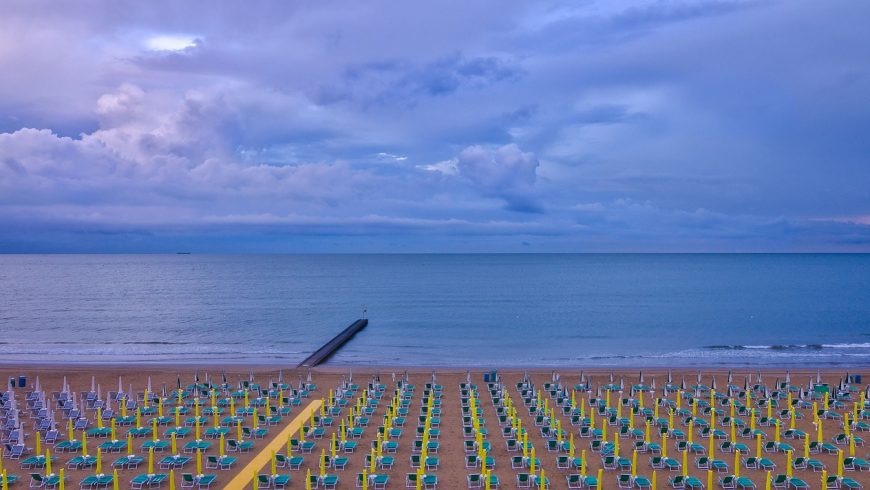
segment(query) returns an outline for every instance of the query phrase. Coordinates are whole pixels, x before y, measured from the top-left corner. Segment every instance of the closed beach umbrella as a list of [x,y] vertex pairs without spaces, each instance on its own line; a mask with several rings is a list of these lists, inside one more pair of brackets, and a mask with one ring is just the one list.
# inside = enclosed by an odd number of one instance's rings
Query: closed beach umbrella
[[175,480],[174,469],[171,469],[169,475],[169,490],[175,490]]
[[51,475],[53,474],[52,470],[51,455],[50,448],[49,450],[47,447],[45,456],[46,460],[46,474]]
[[202,474],[203,470],[202,453],[200,449],[197,449],[196,462],[197,474]]

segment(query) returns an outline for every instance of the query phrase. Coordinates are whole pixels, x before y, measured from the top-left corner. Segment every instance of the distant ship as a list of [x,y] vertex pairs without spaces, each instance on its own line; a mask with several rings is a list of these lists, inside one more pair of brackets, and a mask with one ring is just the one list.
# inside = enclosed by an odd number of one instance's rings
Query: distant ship
[[190,252],[176,252],[177,255],[189,255],[192,253]]

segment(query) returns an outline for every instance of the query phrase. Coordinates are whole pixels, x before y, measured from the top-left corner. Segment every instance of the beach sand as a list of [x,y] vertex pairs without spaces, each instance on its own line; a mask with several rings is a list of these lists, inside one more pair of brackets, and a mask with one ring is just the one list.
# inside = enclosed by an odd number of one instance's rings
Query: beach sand
[[[26,375],[30,386],[18,391],[21,401],[38,376],[42,387],[48,393],[60,390],[65,375],[73,391],[88,392],[94,375],[104,394],[117,389],[119,375],[125,387],[132,383],[135,392],[143,392],[150,375],[154,390],[159,393],[165,383],[167,390],[174,390],[179,374],[184,385],[193,382],[195,372],[203,382],[207,373],[217,383],[225,372],[229,383],[235,384],[253,374],[256,382],[277,381],[279,368],[258,366],[177,366],[127,365],[97,366],[75,365],[1,365],[0,380]],[[441,489],[467,488],[466,475],[479,471],[466,469],[461,416],[459,386],[466,378],[466,369],[440,369],[436,370],[437,383],[443,385],[440,449],[438,453],[442,464],[436,472]],[[383,417],[394,387],[391,374],[401,375],[405,368],[352,367],[353,381],[363,387],[377,372],[387,391],[347,468],[337,472],[341,478],[339,488],[354,488],[356,474],[361,471],[378,423]],[[517,408],[553,488],[566,488],[565,475],[578,472],[556,468],[556,453],[546,452],[546,442],[522,403],[515,384],[523,378],[525,370],[509,369],[498,372]],[[480,401],[496,464],[494,472],[501,480],[503,488],[515,488],[517,470],[511,469],[510,459],[518,453],[508,453],[490,396],[485,387],[482,370],[471,370],[472,381],[480,386]],[[389,488],[405,488],[405,473],[412,472],[409,463],[417,416],[420,412],[422,386],[432,379],[432,368],[407,368],[411,383],[417,386],[407,423],[401,436],[395,466],[385,473],[390,475]],[[311,398],[327,397],[330,388],[336,389],[352,368],[327,365],[310,371],[318,389]],[[242,455],[232,471],[205,470],[219,475],[213,488],[221,488],[301,410],[294,407],[294,413],[287,417],[262,440],[258,440],[253,451]],[[291,488],[304,488],[305,469],[310,468],[313,474],[319,473],[318,460],[321,448],[328,448],[330,435],[339,429],[336,422],[317,443],[314,453],[306,455],[302,471],[278,470],[292,475]],[[594,388],[609,383],[612,372],[617,383],[624,378],[627,396],[629,386],[638,382],[638,370],[588,370],[583,371]],[[588,474],[594,475],[601,466],[601,457],[589,450],[589,439],[580,438],[568,418],[557,411],[564,431],[574,432],[578,458],[582,449],[587,449]],[[703,383],[709,385],[714,375],[720,391],[726,390],[728,369],[703,370]],[[668,372],[662,369],[643,370],[646,384],[656,383],[659,388],[655,396],[659,397]],[[804,418],[797,421],[796,427],[806,432],[813,442],[816,437],[811,410],[803,410]],[[21,469],[18,462],[3,459],[3,467],[22,478],[18,488],[26,486],[30,471]],[[527,370],[537,388],[552,380],[553,369]],[[129,488],[131,478],[147,470],[147,461],[139,469],[119,471],[119,488]],[[562,383],[570,388],[581,380],[579,369],[558,370]],[[818,372],[814,370],[791,371],[792,384],[805,386]],[[821,488],[821,474],[799,469],[794,475],[804,479],[813,488]],[[836,474],[837,454],[815,454],[810,456],[825,463],[829,475]],[[671,372],[677,385],[684,375],[688,387],[695,384],[698,370],[675,370]],[[776,379],[785,380],[785,370],[768,369],[760,371],[766,384],[772,387]],[[308,374],[307,370],[283,369],[284,381],[293,385]],[[824,420],[824,441],[843,431],[839,421]],[[76,489],[82,478],[94,470],[67,471],[67,485]],[[765,487],[763,471],[741,468],[741,475],[750,477],[760,489]],[[638,454],[638,474],[652,477],[648,454]],[[754,382],[759,370],[733,370],[734,384],[742,386],[746,375],[751,375]],[[777,463],[776,473],[785,473],[786,455],[777,453],[763,455]],[[822,371],[823,381],[835,384],[846,374],[842,371]],[[707,483],[706,471],[694,468],[695,455],[689,455],[690,474]],[[603,488],[616,488],[616,470],[605,471]],[[634,439],[622,438],[620,442],[622,456],[630,458]],[[866,486],[870,483],[869,472],[845,472]],[[54,464],[55,472],[75,455],[52,452],[59,459]],[[717,451],[717,456],[729,465],[729,474],[733,473],[734,455]],[[803,455],[803,441],[781,439],[795,446],[795,457]],[[658,470],[658,486],[667,488],[668,471]],[[111,454],[104,458],[104,472],[111,473],[110,463],[119,455]],[[194,461],[183,470],[175,470],[178,483],[182,472],[195,473]],[[750,448],[750,456],[755,456],[755,440],[738,439]],[[868,447],[856,447],[856,456],[867,459]],[[667,454],[681,461],[670,439]],[[147,438],[133,439],[137,454],[144,454],[138,448]],[[60,420],[61,441],[66,437],[66,420]],[[93,455],[101,439],[88,441]],[[588,394],[577,392],[577,403],[587,400]],[[696,434],[694,440],[707,447],[709,442]],[[34,447],[35,437],[30,434],[26,446]],[[640,416],[635,418],[635,427],[644,428]],[[651,395],[646,393],[646,407],[652,407]],[[773,441],[773,428],[759,427],[767,432]],[[25,418],[28,434],[33,432],[29,420]],[[613,440],[614,427],[610,426],[608,440]],[[270,473],[268,462],[259,472]],[[675,417],[675,428],[686,430],[679,422]],[[119,440],[127,429],[118,427]],[[216,443],[208,454],[217,454]],[[616,403],[618,394],[612,393],[612,403]],[[193,438],[179,440],[179,446]],[[840,446],[848,453],[849,446]],[[728,427],[718,427],[730,433]]]

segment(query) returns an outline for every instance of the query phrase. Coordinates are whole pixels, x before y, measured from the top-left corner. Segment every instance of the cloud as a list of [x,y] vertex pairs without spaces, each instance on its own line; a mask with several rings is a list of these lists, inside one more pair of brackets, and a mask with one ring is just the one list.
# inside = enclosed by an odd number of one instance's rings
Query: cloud
[[492,0],[427,4],[328,1],[303,9],[291,4],[261,3],[217,9],[161,1],[101,7],[36,1],[0,4],[0,238],[0,251],[71,247],[79,240],[98,251],[100,241],[84,238],[90,232],[113,236],[112,250],[160,248],[161,233],[189,234],[197,245],[226,241],[228,251],[244,235],[250,248],[261,238],[277,247],[301,239],[310,250],[341,248],[341,230],[353,231],[346,248],[501,250],[526,241],[539,250],[868,250],[869,126],[870,68],[865,51],[870,35],[862,22],[870,7],[852,2],[657,1],[508,4]]

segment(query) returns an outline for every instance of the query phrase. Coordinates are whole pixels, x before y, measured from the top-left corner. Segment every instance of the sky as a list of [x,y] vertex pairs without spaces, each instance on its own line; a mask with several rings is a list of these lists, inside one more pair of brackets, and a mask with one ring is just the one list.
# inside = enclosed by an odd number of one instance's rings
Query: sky
[[362,1],[133,2],[10,0],[0,6],[0,252],[242,252],[870,252],[870,3],[851,1],[490,1]]

